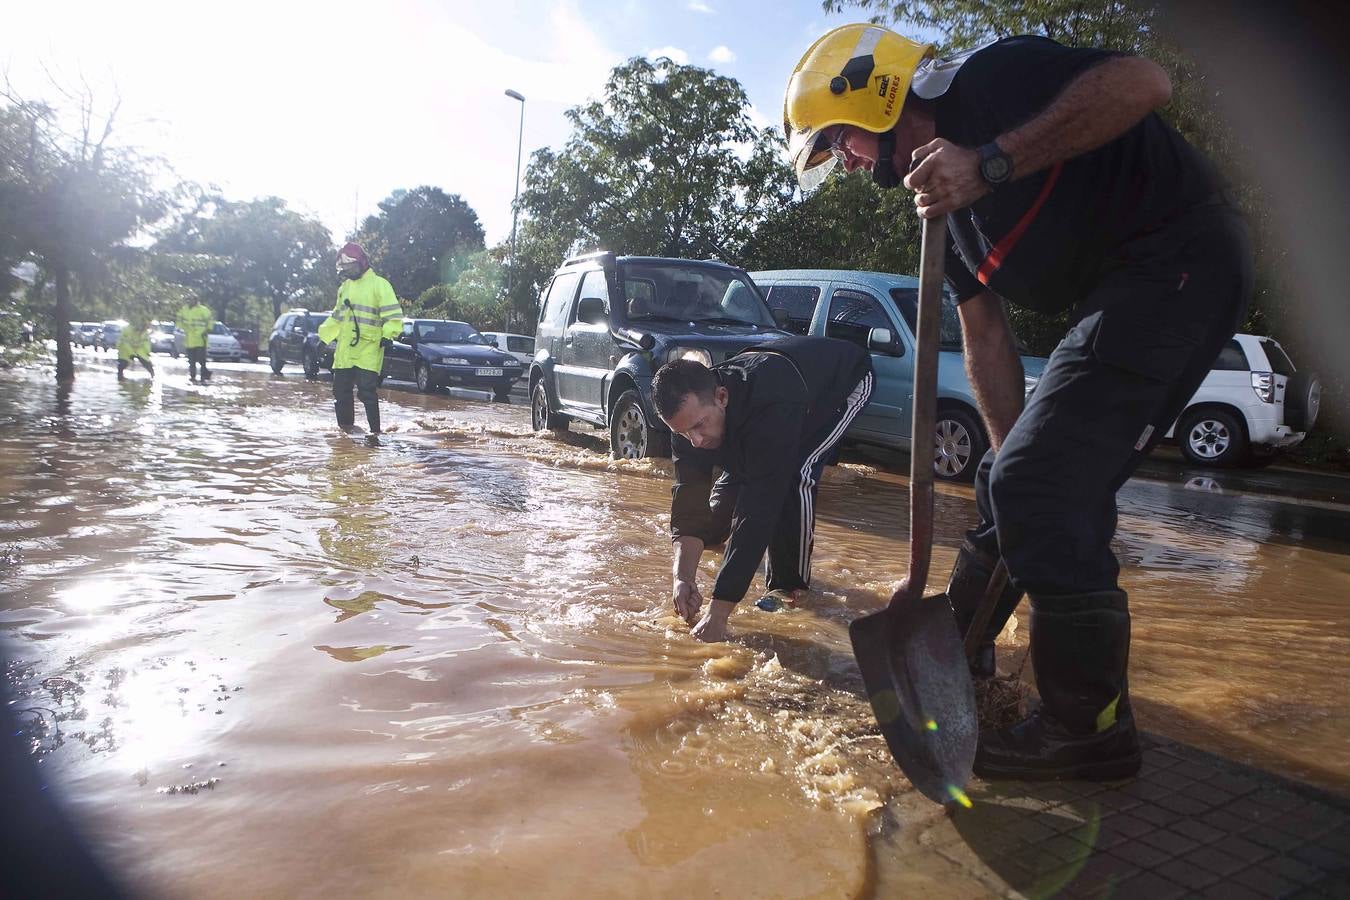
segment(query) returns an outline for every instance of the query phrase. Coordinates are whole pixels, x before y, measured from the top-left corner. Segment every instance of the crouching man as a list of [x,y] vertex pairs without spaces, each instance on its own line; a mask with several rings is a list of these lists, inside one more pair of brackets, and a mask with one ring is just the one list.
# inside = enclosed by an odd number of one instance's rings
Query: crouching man
[[[674,549],[673,598],[676,611],[692,625],[695,638],[709,642],[726,640],[726,619],[746,593],[767,548],[769,559],[766,577],[768,592],[791,604],[809,585],[817,484],[826,459],[858,413],[866,406],[874,382],[869,352],[849,342],[821,337],[796,337],[774,343],[771,349],[750,350],[710,368],[686,358],[663,365],[653,380],[653,395],[657,413],[671,430],[675,470],[671,522]],[[716,529],[709,502],[715,467],[725,471],[720,500],[734,509],[723,562],[713,587],[711,603],[700,619],[703,598],[696,584],[698,560]]]

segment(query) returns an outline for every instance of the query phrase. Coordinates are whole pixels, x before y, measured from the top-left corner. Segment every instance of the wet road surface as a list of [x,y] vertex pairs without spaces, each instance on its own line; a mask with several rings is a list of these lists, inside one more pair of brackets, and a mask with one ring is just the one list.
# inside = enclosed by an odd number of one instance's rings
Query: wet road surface
[[[732,617],[733,643],[700,646],[669,612],[668,463],[610,461],[598,431],[557,438],[530,434],[527,409],[387,385],[381,392],[388,435],[376,446],[334,432],[328,385],[247,365],[218,365],[210,385],[189,385],[182,363],[156,357],[161,379],[115,382],[108,361],[82,352],[78,383],[65,395],[42,370],[0,373],[0,614],[9,683],[34,752],[95,839],[136,887],[165,896],[313,895],[608,896],[861,896],[873,891],[892,833],[877,824],[905,809],[910,792],[873,729],[848,648],[847,621],[881,605],[905,564],[906,479],[887,456],[859,451],[828,472],[821,490],[813,594],[801,609],[770,614],[747,607]],[[1336,482],[1268,470],[1250,477],[1193,473],[1160,461],[1122,491],[1118,548],[1135,618],[1130,689],[1143,728],[1233,760],[1350,793],[1350,702],[1347,686],[1350,513]],[[932,585],[938,590],[974,510],[969,488],[941,486]],[[1002,665],[1016,671],[1025,652],[1025,628],[1002,638]]]

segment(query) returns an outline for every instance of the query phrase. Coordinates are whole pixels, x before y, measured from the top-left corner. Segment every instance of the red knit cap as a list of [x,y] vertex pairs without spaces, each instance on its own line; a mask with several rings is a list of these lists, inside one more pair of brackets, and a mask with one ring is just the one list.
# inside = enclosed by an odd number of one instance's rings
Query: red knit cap
[[370,265],[367,255],[363,248],[357,242],[349,242],[344,245],[340,251],[339,258],[346,257],[358,262],[364,267],[368,268]]

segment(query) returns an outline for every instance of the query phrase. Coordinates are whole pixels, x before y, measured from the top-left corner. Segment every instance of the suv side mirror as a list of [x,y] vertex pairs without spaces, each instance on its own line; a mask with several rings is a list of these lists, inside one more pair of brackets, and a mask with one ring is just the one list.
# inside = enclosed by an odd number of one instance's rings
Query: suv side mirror
[[415,334],[412,332],[401,332],[396,339],[398,342],[411,345],[415,340]]
[[778,327],[783,330],[789,330],[789,326],[790,318],[788,310],[784,308],[772,308],[772,314],[773,318]]
[[295,333],[303,333],[304,329],[302,325],[296,325],[291,326],[291,331]]
[[593,325],[605,322],[607,318],[608,312],[604,299],[587,296],[580,301],[577,317],[580,322]]
[[866,348],[870,351],[896,356],[903,356],[903,350],[897,337],[890,328],[874,327],[869,330]]

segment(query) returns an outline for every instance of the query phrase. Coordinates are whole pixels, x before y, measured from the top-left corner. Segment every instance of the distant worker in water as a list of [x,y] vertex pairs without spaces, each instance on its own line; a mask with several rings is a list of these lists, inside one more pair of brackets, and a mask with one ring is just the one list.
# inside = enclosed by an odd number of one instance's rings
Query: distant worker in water
[[385,349],[402,330],[401,306],[389,282],[374,271],[364,249],[356,242],[348,242],[340,251],[337,262],[337,272],[343,280],[339,289],[335,308],[318,329],[319,339],[325,342],[337,339],[333,367],[333,392],[338,427],[349,432],[354,426],[354,404],[352,392],[354,386],[365,408],[370,434],[381,434],[381,426],[377,389]]
[[118,341],[118,353],[117,376],[119,381],[125,380],[125,370],[134,361],[138,360],[153,379],[155,372],[150,357],[151,353],[147,322],[142,318],[133,319],[122,331]]
[[[709,642],[725,640],[728,615],[745,595],[767,549],[769,560],[766,581],[771,596],[792,604],[809,585],[817,485],[827,457],[868,401],[874,380],[869,352],[851,342],[821,337],[794,337],[773,344],[771,348],[747,351],[710,368],[695,360],[679,359],[660,367],[651,387],[657,412],[673,433],[672,447],[675,466],[671,526],[674,547],[673,596],[675,608],[693,627],[694,637]],[[713,587],[711,604],[699,619],[703,598],[696,583],[698,561],[706,545],[721,539],[709,502],[715,466],[727,473],[719,483],[719,501],[734,510],[722,566]]]
[[210,373],[207,368],[207,357],[208,335],[212,328],[215,318],[211,309],[199,300],[194,303],[186,303],[179,309],[176,319],[176,326],[184,332],[185,350],[189,367],[189,378],[193,381],[198,380],[198,367],[200,367],[200,380],[204,382],[210,379]]

